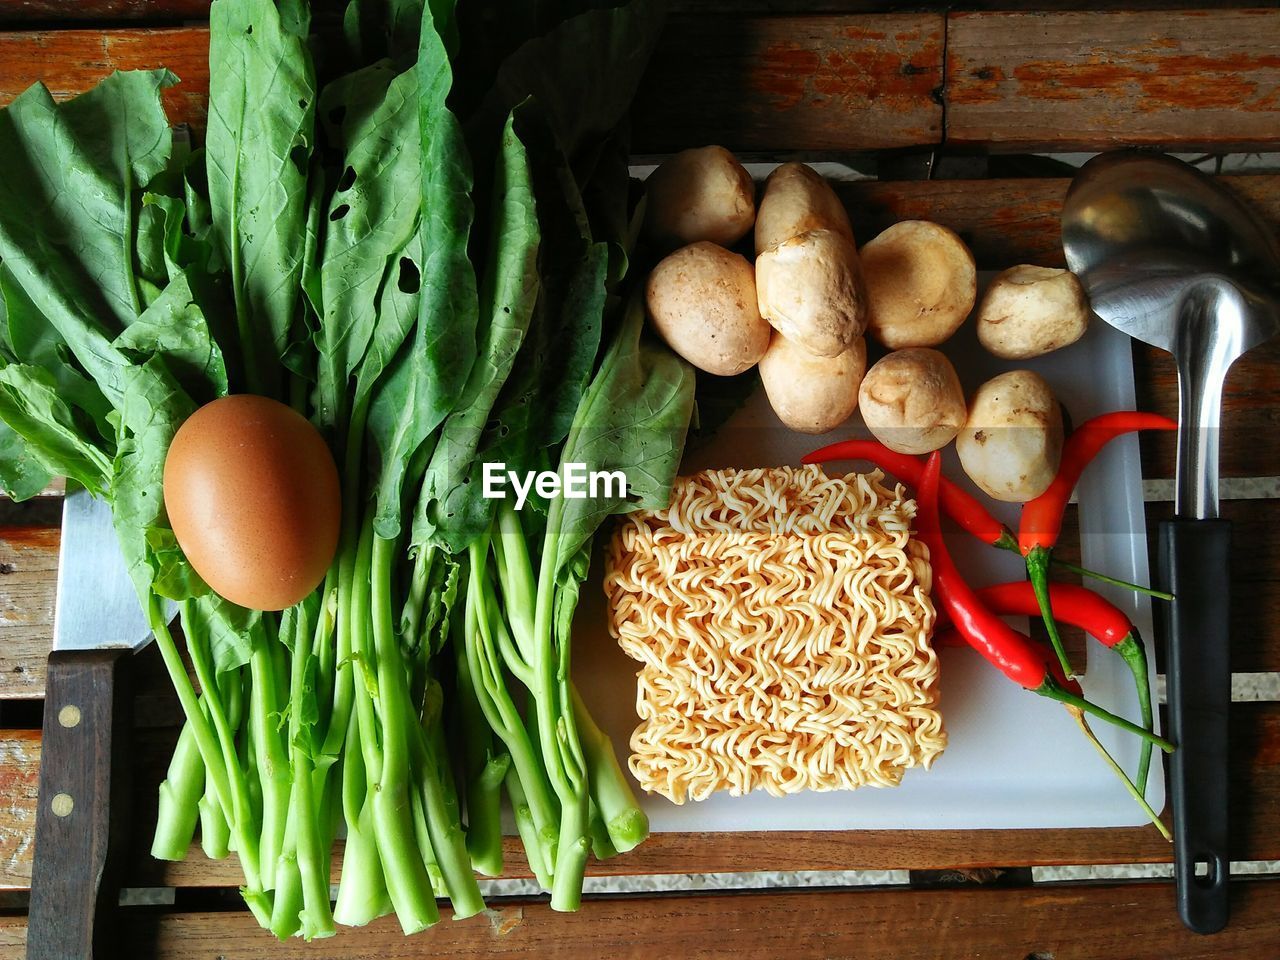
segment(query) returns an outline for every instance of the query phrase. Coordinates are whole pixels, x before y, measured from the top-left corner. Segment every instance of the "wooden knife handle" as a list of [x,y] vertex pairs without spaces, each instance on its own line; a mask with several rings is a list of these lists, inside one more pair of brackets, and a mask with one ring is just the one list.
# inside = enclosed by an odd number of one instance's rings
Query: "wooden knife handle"
[[127,841],[130,765],[124,751],[131,731],[131,699],[125,681],[129,650],[53,651],[48,664],[39,793],[27,939],[28,960],[107,960],[122,952],[112,938],[120,885],[117,870]]

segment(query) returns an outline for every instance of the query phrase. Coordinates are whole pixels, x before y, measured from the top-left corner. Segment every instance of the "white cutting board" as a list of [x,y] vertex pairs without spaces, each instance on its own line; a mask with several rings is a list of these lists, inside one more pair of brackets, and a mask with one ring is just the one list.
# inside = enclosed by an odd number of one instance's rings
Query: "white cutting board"
[[[700,831],[1096,827],[1144,824],[1146,818],[1060,705],[1015,686],[968,649],[941,650],[940,706],[950,741],[930,771],[909,769],[899,787],[796,794],[778,799],[758,791],[740,799],[724,795],[682,805],[636,790],[654,831]],[[953,359],[968,396],[984,380],[1006,370],[1027,367],[1045,376],[1077,425],[1096,414],[1136,406],[1129,340],[1096,320],[1081,342],[1042,358],[1014,363],[992,357],[978,345],[971,320],[942,349]],[[1112,442],[1086,474],[1079,489],[1083,565],[1132,582],[1150,583],[1138,443],[1131,435]],[[574,675],[593,716],[611,736],[625,768],[630,734],[635,726],[636,663],[625,656],[607,633],[598,555],[575,622]],[[802,455],[832,441],[866,433],[858,415],[828,435],[811,437],[790,432],[773,416],[762,390],[758,391],[704,446],[687,454],[682,474],[705,468],[798,464]],[[1087,697],[1134,720],[1138,715],[1131,677],[1121,659],[1090,639],[1083,685]],[[977,586],[1024,577],[1021,558],[956,533],[947,538],[959,565]],[[1147,641],[1151,678],[1155,677],[1149,600],[1093,581],[1089,584],[1126,610]],[[1094,731],[1131,776],[1137,764],[1139,740],[1096,721]],[[1157,749],[1146,796],[1156,811],[1164,806],[1164,774]],[[952,445],[947,452],[945,473],[976,492],[961,470]],[[1001,504],[992,510],[1016,530],[1018,506]]]

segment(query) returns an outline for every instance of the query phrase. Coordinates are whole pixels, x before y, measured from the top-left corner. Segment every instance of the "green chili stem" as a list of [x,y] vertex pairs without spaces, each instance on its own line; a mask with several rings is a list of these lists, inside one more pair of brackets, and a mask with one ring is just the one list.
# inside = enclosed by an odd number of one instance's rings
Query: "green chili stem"
[[1035,692],[1068,705],[1076,707],[1087,713],[1151,742],[1167,753],[1172,753],[1176,747],[1171,742],[1063,688],[1054,680],[1048,678]]
[[1069,661],[1052,611],[1048,575],[1049,551],[1040,547],[1035,547],[1025,557],[1026,566],[1032,586],[1039,604],[1043,620],[1051,643],[1066,677],[1077,676]]
[[1124,785],[1129,793],[1138,803],[1151,821],[1157,828],[1166,840],[1173,841],[1170,832],[1158,815],[1146,800],[1144,794],[1132,781],[1096,737],[1089,726],[1080,708],[1069,704],[1066,709],[1076,720],[1085,736]]
[[[1154,731],[1154,717],[1148,673],[1148,667],[1145,648],[1137,632],[1134,628],[1122,641],[1113,648],[1122,658],[1129,668],[1134,680],[1143,728],[1149,731]],[[1136,783],[1138,790],[1145,796],[1149,773],[1152,745],[1150,741],[1144,739],[1142,743]]]

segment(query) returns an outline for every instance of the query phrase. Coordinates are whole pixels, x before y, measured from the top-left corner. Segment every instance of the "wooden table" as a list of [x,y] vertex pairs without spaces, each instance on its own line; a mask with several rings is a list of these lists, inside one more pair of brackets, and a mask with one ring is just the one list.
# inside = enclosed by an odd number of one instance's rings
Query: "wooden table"
[[[1218,153],[1276,149],[1280,136],[1280,11],[1132,0],[1128,4],[1043,0],[1047,13],[1009,12],[1012,2],[894,4],[841,0],[678,0],[635,112],[635,149],[646,155],[716,141],[748,157],[874,160],[882,179],[841,187],[862,241],[901,217],[931,218],[960,230],[985,268],[1062,261],[1056,220],[1067,181],[1011,154],[1096,150],[1129,144]],[[1234,881],[1232,924],[1221,935],[1199,939],[1180,927],[1168,880],[1032,883],[1033,865],[1168,864],[1171,848],[1151,829],[656,835],[638,850],[592,870],[636,875],[870,869],[912,870],[910,886],[588,897],[578,915],[554,915],[542,899],[497,900],[487,914],[405,941],[391,918],[318,945],[276,944],[224,891],[238,883],[237,865],[204,861],[197,848],[185,864],[156,864],[145,853],[155,790],[176,732],[176,707],[155,657],[144,656],[135,741],[138,835],[128,884],[178,888],[173,907],[126,909],[131,956],[164,958],[489,956],[642,957],[877,957],[1138,958],[1280,956],[1280,877],[1256,875]],[[45,657],[50,643],[59,531],[58,490],[24,505],[0,502],[0,887],[0,959],[23,955],[23,892],[30,882]],[[0,0],[0,103],[40,78],[60,97],[81,91],[114,68],[170,66],[184,81],[166,96],[172,118],[200,134],[205,113],[207,0]],[[1280,343],[1272,342],[1237,363],[1227,386],[1222,466],[1228,481],[1222,514],[1235,522],[1232,670],[1273,676],[1280,668],[1280,480]],[[1232,706],[1232,860],[1280,860],[1280,702],[1254,700]],[[1135,347],[1140,405],[1174,414],[1176,375],[1167,356]],[[1280,175],[1228,176],[1230,185],[1280,223]],[[1162,437],[1142,446],[1145,475],[1158,481],[1173,476],[1172,444]],[[1148,482],[1148,525],[1170,515],[1170,484]],[[966,170],[970,179],[917,179],[933,170]],[[517,844],[508,849],[513,876],[527,875]]]

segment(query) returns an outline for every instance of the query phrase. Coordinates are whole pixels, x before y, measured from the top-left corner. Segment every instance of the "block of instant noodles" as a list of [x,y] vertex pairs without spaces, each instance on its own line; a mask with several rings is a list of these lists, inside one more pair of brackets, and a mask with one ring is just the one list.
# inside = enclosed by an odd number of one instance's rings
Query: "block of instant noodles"
[[772,794],[897,785],[908,767],[928,767],[947,744],[937,700],[938,661],[929,642],[934,622],[927,548],[909,534],[916,504],[900,488],[886,489],[879,471],[828,478],[818,466],[708,471],[676,480],[668,509],[633,513],[623,520],[609,545],[605,578],[610,630],[628,656],[639,662],[637,708],[640,721],[631,738],[630,768],[642,787],[679,803],[724,790],[737,797],[760,787]]

